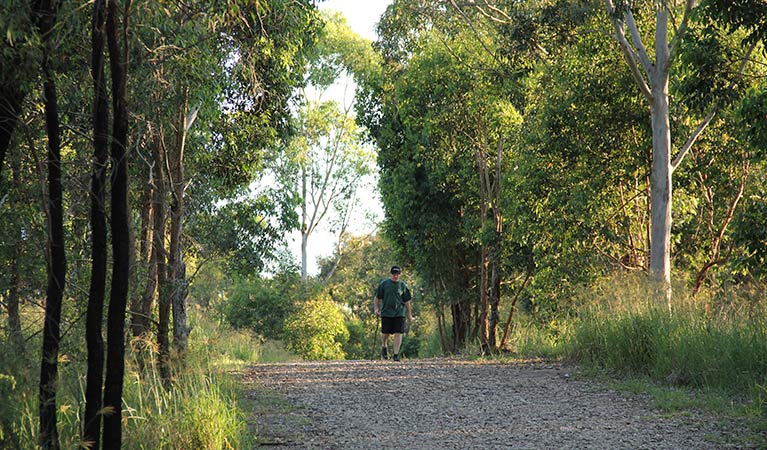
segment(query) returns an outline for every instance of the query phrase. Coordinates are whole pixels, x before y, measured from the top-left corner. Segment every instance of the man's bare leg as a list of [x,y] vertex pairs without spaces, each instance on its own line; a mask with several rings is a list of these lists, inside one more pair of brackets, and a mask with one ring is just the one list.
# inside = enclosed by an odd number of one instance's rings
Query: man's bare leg
[[[388,358],[388,354],[387,353],[386,354],[384,349],[387,349],[389,336],[392,334],[382,333],[381,332],[382,352],[382,359],[386,359]],[[395,345],[396,343],[396,334],[395,336]]]
[[403,337],[403,333],[395,333],[393,338],[394,352],[395,355],[399,355],[399,353]]

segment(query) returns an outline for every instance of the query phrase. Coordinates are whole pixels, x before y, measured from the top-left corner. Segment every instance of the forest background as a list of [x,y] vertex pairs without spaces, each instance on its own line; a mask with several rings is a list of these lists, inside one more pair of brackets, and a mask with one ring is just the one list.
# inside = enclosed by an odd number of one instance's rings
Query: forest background
[[[479,2],[396,0],[381,17],[375,44],[353,33],[341,15],[321,12],[312,1],[30,1],[12,0],[1,5],[0,88],[0,298],[4,315],[0,369],[0,443],[5,447],[247,448],[240,385],[225,371],[263,358],[372,358],[380,351],[371,304],[373,289],[397,262],[414,292],[418,322],[409,329],[403,352],[408,358],[448,354],[559,356],[665,385],[722,392],[734,412],[763,420],[767,403],[767,323],[764,299],[767,249],[767,57],[765,50],[767,7],[763,1],[618,1],[559,0]],[[348,231],[365,179],[376,177],[385,216],[376,233],[359,236]],[[308,250],[322,225],[334,232],[335,252],[319,260],[319,274],[307,273]],[[323,94],[342,74],[353,78],[358,86],[353,105],[335,102]],[[301,257],[297,262],[286,247],[286,235],[301,233]]]

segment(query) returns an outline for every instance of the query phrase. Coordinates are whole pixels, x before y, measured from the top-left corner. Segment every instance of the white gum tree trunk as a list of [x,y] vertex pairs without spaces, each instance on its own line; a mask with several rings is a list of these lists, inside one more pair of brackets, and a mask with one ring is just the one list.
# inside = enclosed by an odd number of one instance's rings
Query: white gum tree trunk
[[652,136],[653,152],[651,172],[651,229],[650,272],[665,288],[670,297],[670,237],[672,221],[672,177],[671,154],[671,137],[669,121],[669,96],[668,92],[669,78],[670,50],[667,44],[668,26],[668,13],[662,8],[658,9],[656,24],[656,62],[654,70],[650,71]]
[[630,7],[625,4],[617,10],[612,0],[605,0],[608,14],[615,30],[615,37],[625,57],[632,74],[640,90],[650,105],[652,134],[651,201],[650,274],[663,286],[665,301],[670,302],[671,295],[670,238],[672,219],[672,174],[675,167],[684,155],[684,150],[672,164],[671,136],[669,122],[669,96],[668,91],[670,66],[673,59],[674,48],[686,29],[689,14],[694,4],[693,0],[687,0],[682,22],[675,31],[673,40],[669,42],[668,24],[669,18],[666,2],[658,2],[656,14],[656,24],[654,44],[655,62],[651,60],[642,39]]

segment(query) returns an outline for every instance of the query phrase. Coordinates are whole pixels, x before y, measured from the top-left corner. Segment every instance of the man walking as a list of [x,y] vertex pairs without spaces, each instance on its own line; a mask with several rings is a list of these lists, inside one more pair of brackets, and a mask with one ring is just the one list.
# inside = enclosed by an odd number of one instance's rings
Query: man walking
[[393,360],[399,362],[399,353],[405,328],[405,316],[410,324],[413,320],[410,301],[412,297],[410,291],[405,282],[399,280],[401,269],[397,266],[393,266],[390,271],[390,278],[383,280],[379,285],[373,300],[375,314],[381,317],[381,334],[382,348],[381,355],[384,360],[388,359],[388,341],[390,336],[394,335],[393,342],[394,349]]

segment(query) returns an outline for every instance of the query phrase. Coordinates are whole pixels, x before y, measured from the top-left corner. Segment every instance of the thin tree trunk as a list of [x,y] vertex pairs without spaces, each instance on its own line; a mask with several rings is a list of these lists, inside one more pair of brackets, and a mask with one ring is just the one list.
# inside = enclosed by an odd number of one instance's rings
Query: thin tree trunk
[[491,268],[490,297],[490,309],[489,328],[488,345],[491,351],[496,351],[497,335],[497,326],[499,322],[500,291],[501,279],[498,268],[498,265],[494,258],[492,258]]
[[[149,174],[144,193],[146,202],[142,212],[142,234],[140,254],[144,255],[140,259],[146,263],[147,269],[143,292],[140,297],[137,297],[131,306],[131,328],[134,338],[145,337],[149,334],[149,326],[157,284],[157,250],[155,245],[154,235],[157,229],[155,218],[157,216],[158,204],[157,198],[158,193],[156,176],[163,174],[162,169],[154,163],[150,165]],[[155,153],[155,148],[159,148],[159,143],[154,143],[152,152]]]
[[[110,409],[110,414],[104,418],[103,443],[105,449],[120,449],[122,440],[121,430],[122,420],[122,397],[125,357],[125,319],[130,273],[130,235],[127,156],[126,150],[128,127],[128,121],[126,99],[127,42],[123,41],[124,50],[118,41],[117,18],[117,6],[115,0],[108,0],[106,22],[106,34],[110,57],[114,119],[114,130],[111,148],[112,170],[111,217],[113,268],[107,323],[107,348],[106,371],[103,406]],[[123,39],[127,29],[127,12],[130,6],[130,0],[127,1],[123,18]]]
[[517,301],[521,294],[524,290],[528,283],[532,275],[532,271],[528,270],[526,274],[525,279],[522,284],[520,288],[515,294],[512,300],[510,307],[509,313],[499,347],[500,349],[504,349],[506,344],[507,339],[511,330],[513,315]]
[[671,153],[670,130],[668,114],[668,75],[664,80],[657,80],[653,85],[653,102],[651,110],[653,137],[653,154],[651,178],[651,209],[652,213],[651,226],[650,272],[656,280],[663,287],[666,303],[669,304],[671,295],[670,274],[670,254],[672,215],[672,176],[670,160]]
[[184,200],[185,183],[183,162],[187,130],[189,125],[187,118],[187,98],[185,93],[183,105],[179,113],[176,140],[172,154],[172,172],[171,187],[173,195],[171,206],[171,228],[169,262],[171,284],[173,288],[172,298],[174,348],[183,356],[188,346],[189,329],[187,324],[185,263],[183,257],[182,234],[183,234]]
[[63,220],[63,202],[59,118],[54,74],[50,66],[50,38],[56,18],[54,0],[46,0],[37,4],[34,12],[36,25],[42,37],[43,45],[42,71],[44,78],[43,90],[46,127],[48,138],[48,151],[47,158],[48,176],[49,258],[47,290],[43,334],[42,355],[39,389],[39,416],[40,444],[43,449],[59,449],[56,407],[60,325],[66,270],[66,262]]
[[307,222],[308,211],[307,210],[307,177],[306,168],[302,167],[302,202],[301,207],[302,217],[301,240],[301,277],[303,282],[306,282],[307,278],[307,246],[309,234],[310,233],[309,226]]
[[703,266],[698,273],[692,293],[693,297],[697,295],[711,268],[728,260],[728,255],[721,259],[720,254],[721,243],[727,228],[733,219],[735,211],[744,191],[748,176],[749,168],[748,162],[744,162],[743,167],[743,171],[738,189],[734,196],[731,200],[726,213],[718,230],[712,237],[712,247],[709,259]]
[[104,64],[105,0],[95,0],[94,7],[92,29],[92,51],[91,72],[94,83],[95,100],[93,113],[94,139],[94,158],[92,170],[90,198],[91,202],[92,260],[91,279],[86,319],[86,338],[88,357],[85,397],[85,410],[83,430],[83,442],[93,443],[91,448],[99,449],[102,420],[101,416],[104,362],[104,343],[102,333],[103,311],[104,307],[107,271],[107,229],[105,207],[106,168],[108,160],[109,111],[105,80]]
[[503,228],[503,215],[500,196],[501,190],[501,176],[503,152],[503,141],[501,137],[497,142],[495,159],[494,176],[494,180],[490,181],[486,181],[488,188],[488,196],[495,226],[492,247],[489,253],[490,271],[490,311],[488,343],[491,350],[496,351],[497,333],[497,326],[500,319],[499,314],[500,302],[501,270],[500,257]]
[[451,304],[451,311],[453,322],[453,346],[456,351],[463,348],[466,343],[466,340],[471,330],[471,307],[465,299],[461,299]]
[[156,184],[153,241],[153,254],[156,261],[157,284],[159,308],[157,338],[159,350],[159,362],[161,378],[167,383],[170,379],[170,350],[169,335],[172,286],[168,283],[167,255],[165,249],[165,233],[167,217],[166,210],[166,180],[165,175],[166,159],[165,138],[164,129],[160,125],[158,143],[153,149],[153,155],[154,165],[157,170],[156,177]]
[[[480,294],[479,311],[477,319],[479,323],[479,335],[482,352],[486,354],[490,352],[489,341],[489,309],[488,286],[488,275],[489,255],[487,245],[481,244],[480,257],[479,284]],[[485,219],[481,218],[482,228],[484,228]],[[484,206],[482,209],[486,209]]]
[[439,305],[437,312],[437,322],[440,339],[441,348],[443,352],[452,352],[447,337],[447,333],[444,314],[443,305]]
[[[133,268],[131,283],[134,287],[131,292],[129,305],[132,335],[138,337],[145,333],[148,322],[147,315],[143,312],[145,294],[147,285],[151,284],[152,270],[151,253],[153,201],[154,191],[152,179],[154,170],[150,168],[148,174],[148,179],[144,185],[140,202],[140,215],[141,219],[140,238],[132,248],[136,248],[136,263],[130,264]],[[146,273],[142,269],[146,267]],[[143,284],[141,280],[143,274]]]
[[489,250],[483,236],[488,214],[489,184],[487,161],[485,148],[486,140],[476,144],[476,148],[475,157],[477,166],[479,182],[480,202],[480,224],[479,228],[480,236],[479,292],[479,316],[478,314],[480,344],[484,353],[490,353],[488,324],[489,314],[488,282]]

